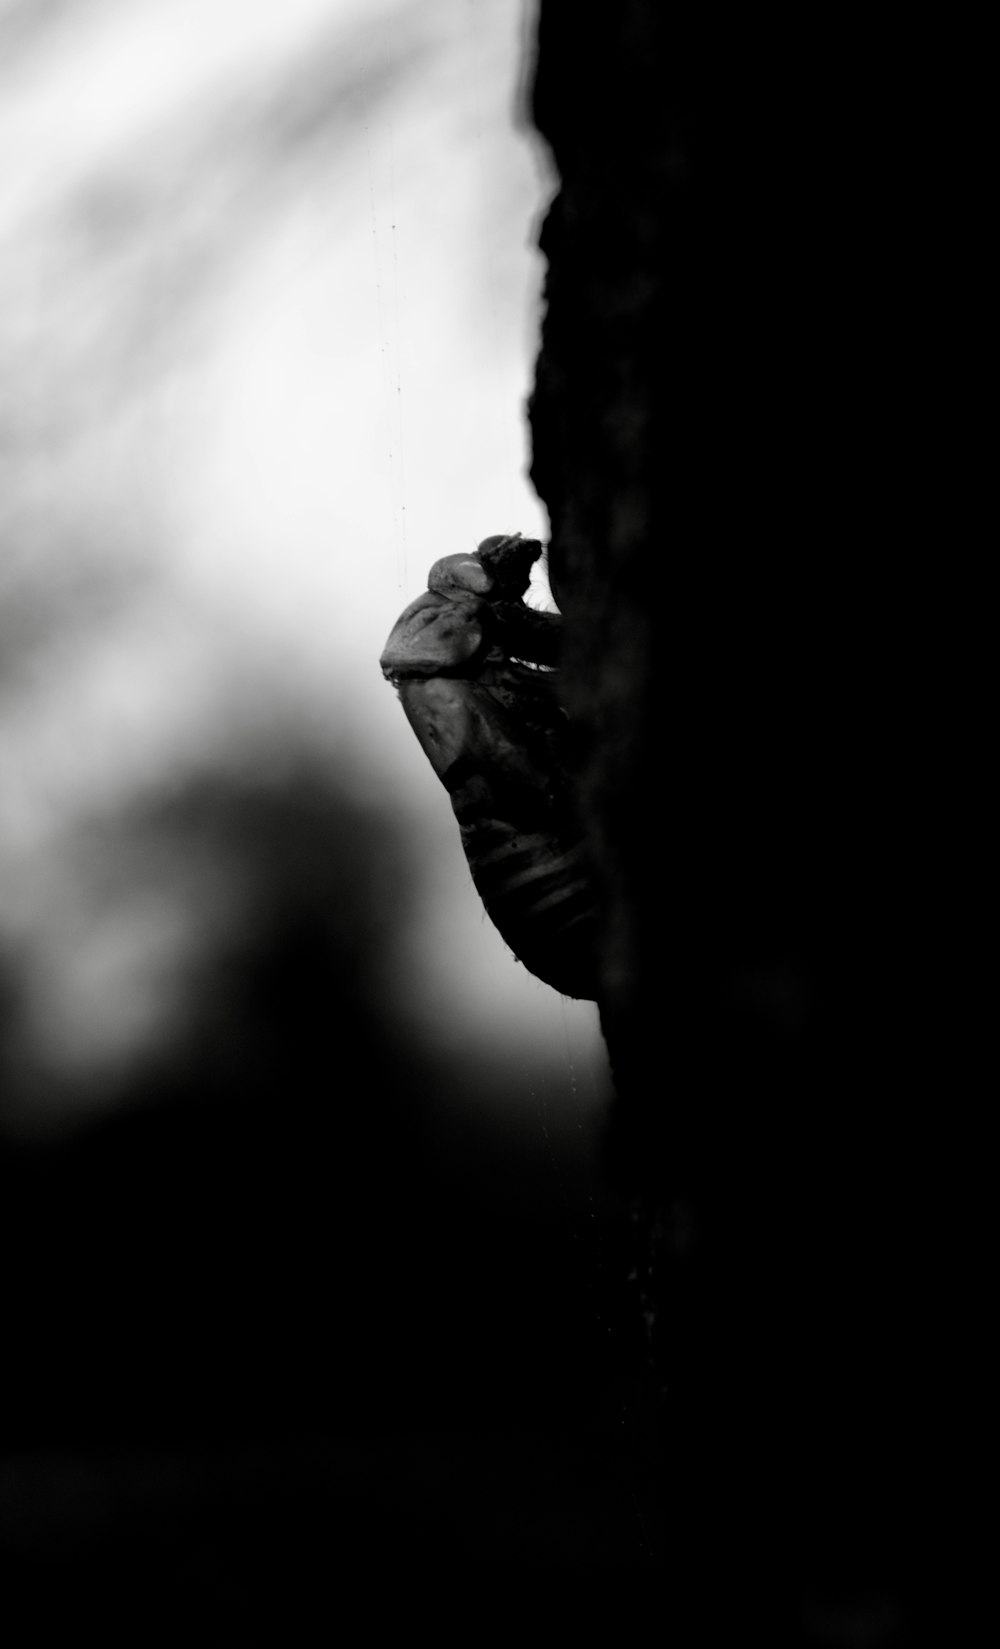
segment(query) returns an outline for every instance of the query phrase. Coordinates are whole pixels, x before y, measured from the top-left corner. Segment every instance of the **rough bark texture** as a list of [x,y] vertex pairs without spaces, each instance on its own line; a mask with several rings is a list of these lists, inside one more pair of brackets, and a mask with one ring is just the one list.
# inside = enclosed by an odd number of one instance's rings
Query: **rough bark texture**
[[916,1634],[943,1561],[938,1519],[943,1424],[934,1353],[955,1327],[935,1261],[941,1236],[943,1109],[964,1078],[956,1031],[965,1001],[945,938],[958,870],[938,826],[956,767],[942,683],[959,699],[953,610],[963,597],[954,560],[965,454],[954,431],[953,355],[961,350],[955,274],[963,209],[949,169],[959,142],[927,113],[949,72],[941,39],[833,37],[812,22],[770,39],[756,14],[740,25],[648,0],[590,9],[541,0],[532,111],[562,180],[541,232],[549,273],[531,416],[534,482],[551,515],[551,585],[565,616],[564,695],[586,751],[578,778],[604,890],[602,1013],[618,1091],[609,1152],[616,1177],[640,1209],[637,1267],[664,1409],[659,1463],[673,1552],[665,1594],[761,1622],[790,1604],[803,1641],[901,1643]]

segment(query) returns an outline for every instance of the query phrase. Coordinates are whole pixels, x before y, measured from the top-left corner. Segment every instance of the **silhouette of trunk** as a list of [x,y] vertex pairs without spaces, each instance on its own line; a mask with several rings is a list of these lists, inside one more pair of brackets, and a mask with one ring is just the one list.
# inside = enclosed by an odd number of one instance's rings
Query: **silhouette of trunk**
[[581,737],[580,794],[603,889],[602,1015],[617,1086],[608,1160],[637,1209],[637,1275],[663,1407],[659,1466],[676,1562],[667,1591],[760,1616],[796,1598],[803,1641],[906,1642],[938,1550],[917,1538],[933,1515],[939,1461],[926,1333],[945,1333],[948,1317],[930,1257],[939,1236],[927,1214],[928,1165],[939,1146],[940,1096],[956,1078],[956,964],[940,951],[949,910],[933,794],[952,779],[938,673],[925,663],[931,635],[939,665],[958,661],[949,609],[960,582],[929,585],[916,546],[955,544],[961,462],[949,373],[956,314],[941,275],[961,220],[921,100],[941,41],[907,42],[918,71],[900,76],[889,36],[833,40],[800,18],[796,38],[769,38],[758,14],[712,27],[693,9],[637,0],[587,10],[541,0],[531,111],[561,178],[540,235],[549,270],[531,413],[534,481],[551,517],[550,577],[565,620],[563,692]]

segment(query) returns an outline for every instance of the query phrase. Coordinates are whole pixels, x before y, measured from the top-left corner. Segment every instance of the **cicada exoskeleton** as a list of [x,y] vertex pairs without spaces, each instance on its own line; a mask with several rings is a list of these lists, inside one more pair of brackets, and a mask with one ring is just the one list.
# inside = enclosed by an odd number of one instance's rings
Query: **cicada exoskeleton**
[[570,728],[558,697],[557,674],[561,621],[558,614],[536,611],[525,603],[531,568],[541,555],[541,543],[515,534],[487,538],[474,553],[447,556],[432,566],[426,592],[406,608],[391,632],[380,662],[384,675],[395,685],[409,721],[433,767],[449,793],[474,883],[490,918],[517,957],[535,975],[567,996],[595,998],[595,906],[585,847],[575,811],[569,746]]

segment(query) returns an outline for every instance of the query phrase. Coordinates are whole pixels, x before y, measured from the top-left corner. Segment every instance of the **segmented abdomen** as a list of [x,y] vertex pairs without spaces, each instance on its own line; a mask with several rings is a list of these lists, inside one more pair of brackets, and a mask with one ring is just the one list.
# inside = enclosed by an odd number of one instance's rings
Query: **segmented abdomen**
[[596,916],[592,884],[582,847],[543,833],[526,832],[500,819],[486,817],[471,822],[467,816],[461,826],[462,841],[476,888],[492,921],[515,954],[531,972],[564,995],[592,999],[596,994],[594,971]]

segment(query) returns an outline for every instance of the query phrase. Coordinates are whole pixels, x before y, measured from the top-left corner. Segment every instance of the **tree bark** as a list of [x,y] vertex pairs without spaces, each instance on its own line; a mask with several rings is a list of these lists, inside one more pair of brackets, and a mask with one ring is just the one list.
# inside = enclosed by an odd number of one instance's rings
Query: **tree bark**
[[637,1262],[663,1401],[662,1490],[677,1559],[669,1585],[720,1610],[796,1607],[803,1641],[847,1641],[852,1609],[861,1609],[875,1643],[906,1642],[941,1546],[934,1528],[939,1460],[926,1323],[950,1320],[929,1256],[939,1235],[926,1211],[944,1094],[959,1074],[959,977],[941,953],[955,893],[935,795],[955,774],[942,707],[969,661],[954,644],[962,580],[927,576],[917,546],[955,545],[966,456],[956,425],[952,364],[958,313],[943,251],[964,228],[960,201],[944,187],[947,141],[935,153],[925,90],[946,80],[941,39],[907,40],[907,74],[888,29],[832,40],[818,20],[771,39],[756,13],[737,26],[652,0],[589,9],[541,0],[532,109],[561,179],[540,236],[549,267],[531,417],[534,482],[551,515],[551,586],[565,617],[562,691],[584,748],[578,780],[605,912],[600,1006],[617,1086],[608,1164],[640,1212]]

